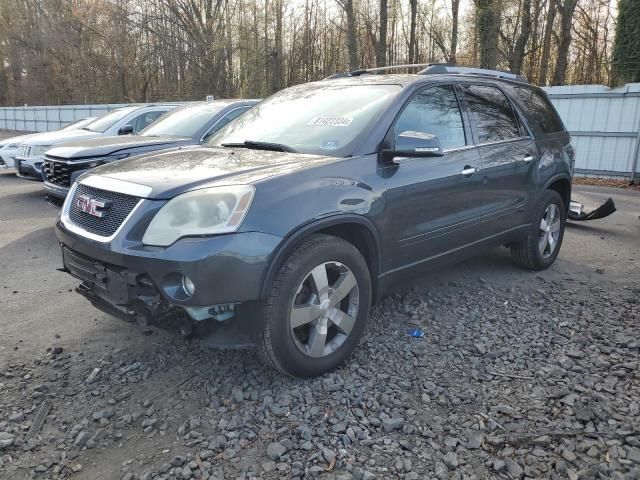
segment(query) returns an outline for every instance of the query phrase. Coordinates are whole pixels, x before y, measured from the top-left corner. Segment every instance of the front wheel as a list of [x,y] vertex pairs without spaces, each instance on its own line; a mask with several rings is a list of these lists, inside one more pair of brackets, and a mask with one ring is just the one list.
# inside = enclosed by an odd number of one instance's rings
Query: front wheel
[[559,252],[562,243],[566,221],[566,210],[562,199],[558,192],[551,190],[546,190],[542,196],[534,212],[532,221],[527,231],[525,238],[510,247],[513,261],[519,266],[532,270],[544,270],[553,264]]
[[278,272],[264,307],[264,329],[258,343],[258,353],[265,363],[292,377],[302,378],[315,376],[333,369],[345,361],[355,349],[363,333],[368,318],[371,300],[371,278],[366,262],[357,248],[343,239],[325,235],[313,235],[296,249],[287,259]]

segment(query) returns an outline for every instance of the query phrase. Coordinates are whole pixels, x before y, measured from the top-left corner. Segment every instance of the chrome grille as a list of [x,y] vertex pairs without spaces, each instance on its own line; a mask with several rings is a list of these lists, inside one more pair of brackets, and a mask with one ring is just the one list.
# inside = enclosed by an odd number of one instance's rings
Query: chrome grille
[[[69,208],[69,218],[72,223],[93,234],[105,237],[109,237],[114,234],[141,200],[142,199],[121,193],[103,190],[81,184],[79,184],[76,189]],[[102,217],[94,216],[79,209],[77,200],[80,195],[85,195],[97,200],[109,202],[109,206],[105,211]]]
[[20,145],[18,151],[18,156],[24,157],[28,157],[31,149],[31,146],[27,145]]
[[53,184],[64,187],[69,188],[71,175],[73,168],[69,165],[56,162],[45,159],[43,166],[43,171],[46,181]]

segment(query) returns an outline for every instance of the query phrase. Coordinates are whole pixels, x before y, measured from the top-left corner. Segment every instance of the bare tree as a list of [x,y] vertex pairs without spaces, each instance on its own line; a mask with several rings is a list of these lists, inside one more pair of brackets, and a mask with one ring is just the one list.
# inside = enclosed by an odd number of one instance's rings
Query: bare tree
[[481,68],[496,69],[498,61],[498,45],[500,17],[499,5],[497,0],[474,0],[476,11],[476,29],[478,37],[480,64]]
[[571,42],[571,36],[573,15],[579,0],[561,0],[558,4],[558,10],[560,14],[560,26],[559,39],[557,53],[557,60],[552,81],[552,85],[564,85],[569,55],[569,49]]
[[349,57],[349,69],[354,70],[359,67],[358,54],[358,47],[356,27],[356,14],[354,8],[354,0],[335,0],[345,13],[347,22],[347,41]]
[[377,66],[383,66],[386,64],[387,42],[388,14],[388,0],[380,0],[379,5],[379,18],[380,16],[379,25],[379,37],[376,50],[376,62]]
[[458,40],[458,34],[459,12],[460,0],[451,0],[452,17],[451,34],[449,61],[450,63],[455,64],[457,63],[457,57],[456,59]]

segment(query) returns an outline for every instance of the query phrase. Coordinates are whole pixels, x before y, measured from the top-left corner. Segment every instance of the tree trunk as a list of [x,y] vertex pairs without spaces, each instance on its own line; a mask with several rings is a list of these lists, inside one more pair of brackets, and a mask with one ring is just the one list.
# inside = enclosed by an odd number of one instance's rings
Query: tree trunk
[[409,63],[414,63],[416,58],[417,51],[416,44],[416,28],[417,6],[417,0],[410,0],[410,29],[409,52]]
[[517,38],[515,43],[513,52],[509,63],[511,72],[516,74],[520,74],[522,69],[525,53],[526,46],[531,32],[531,0],[523,0],[522,7],[521,24],[520,33]]
[[551,39],[553,31],[553,27],[557,9],[557,5],[556,0],[549,0],[549,5],[546,20],[544,33],[540,67],[538,82],[539,85],[547,85],[547,78],[549,69],[551,45]]
[[571,32],[573,15],[577,4],[577,0],[564,0],[559,6],[560,20],[561,18],[560,26],[558,50],[558,56],[552,80],[552,85],[560,85],[564,84],[565,80],[568,61],[569,48],[571,43]]
[[376,63],[378,67],[385,66],[386,62],[387,39],[388,17],[388,0],[380,0],[379,5],[380,10],[379,25],[379,38],[376,50]]
[[459,12],[459,8],[460,0],[452,0],[452,23],[451,40],[451,44],[449,58],[449,63],[453,64],[457,64],[456,54],[457,56],[458,30]]
[[497,0],[475,0],[477,29],[479,45],[480,68],[493,69],[497,68],[498,54],[498,40],[499,34],[500,12]]
[[283,20],[283,0],[276,0],[274,5],[276,18],[275,33],[275,44],[272,52],[273,68],[271,91],[274,92],[278,91],[284,87],[283,38],[282,34]]
[[349,59],[349,69],[352,71],[359,68],[357,35],[356,30],[356,23],[354,5],[354,0],[336,0],[345,13],[347,24],[347,43]]

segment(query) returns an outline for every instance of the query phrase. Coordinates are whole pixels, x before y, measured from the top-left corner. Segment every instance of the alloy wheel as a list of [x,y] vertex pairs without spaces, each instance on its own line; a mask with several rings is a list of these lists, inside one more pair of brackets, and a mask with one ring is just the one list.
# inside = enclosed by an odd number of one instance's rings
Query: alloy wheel
[[290,310],[289,319],[290,330],[296,345],[301,352],[310,357],[318,358],[330,355],[342,346],[353,330],[358,315],[359,305],[359,292],[357,279],[351,270],[340,262],[331,261],[318,265],[309,272],[298,287]]
[[540,223],[538,247],[542,257],[547,258],[551,256],[555,251],[557,247],[560,235],[561,217],[558,207],[552,203],[546,209]]

